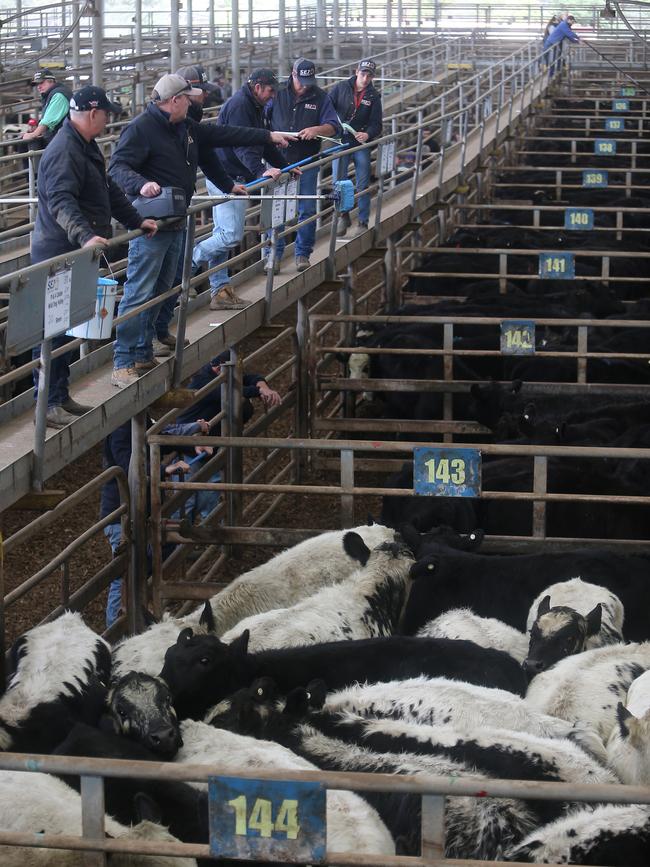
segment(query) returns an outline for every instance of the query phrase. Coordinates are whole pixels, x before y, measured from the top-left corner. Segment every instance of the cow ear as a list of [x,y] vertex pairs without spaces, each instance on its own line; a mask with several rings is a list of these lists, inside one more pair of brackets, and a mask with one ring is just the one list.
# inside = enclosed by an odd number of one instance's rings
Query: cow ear
[[212,633],[216,632],[216,624],[212,607],[210,601],[206,600],[205,604],[200,617],[199,624],[205,627],[206,631]]
[[566,438],[567,425],[565,421],[562,421],[556,426],[555,431],[555,435],[557,442],[564,442]]
[[250,636],[250,630],[247,629],[242,632],[242,634],[231,642],[228,646],[229,652],[231,656],[233,655],[245,657],[247,655]]
[[194,633],[192,627],[187,627],[182,629],[178,636],[177,641],[177,645],[184,645],[193,637]]
[[367,526],[372,526],[376,523],[371,513],[368,513],[367,518]]
[[407,523],[399,525],[399,531],[404,541],[411,550],[414,556],[417,556],[417,553],[421,545],[422,541],[420,533],[415,529],[411,523]]
[[635,718],[632,713],[625,707],[623,703],[619,701],[617,705],[616,713],[619,729],[621,736],[625,741],[630,733],[630,726],[631,720]]
[[551,599],[550,595],[546,595],[540,602],[538,607],[537,614],[538,618],[545,614],[549,612],[551,607]]
[[322,679],[316,679],[309,682],[307,686],[307,696],[309,707],[313,709],[321,709],[324,705],[327,693],[327,687],[326,682]]
[[471,551],[478,549],[482,543],[485,534],[483,529],[478,528],[472,531],[466,536],[468,548]]
[[134,809],[138,822],[147,821],[157,824],[162,824],[162,818],[161,811],[157,803],[147,794],[143,792],[137,792],[134,797]]
[[482,396],[482,389],[480,385],[475,383],[470,386],[470,393],[473,398],[478,399]]
[[143,605],[141,609],[143,621],[144,626],[147,628],[160,622],[154,615],[147,607]]
[[587,623],[587,636],[592,636],[597,634],[600,632],[602,621],[602,606],[599,602],[587,615],[586,619]]
[[355,532],[346,532],[343,538],[343,547],[346,554],[357,561],[363,566],[367,564],[370,554],[370,550],[366,545],[361,536]]
[[253,701],[260,703],[273,700],[277,694],[277,686],[274,680],[269,677],[263,677],[255,680],[250,687],[250,696]]
[[287,696],[283,714],[295,716],[303,716],[307,714],[309,710],[309,693],[307,689],[300,687],[290,691]]

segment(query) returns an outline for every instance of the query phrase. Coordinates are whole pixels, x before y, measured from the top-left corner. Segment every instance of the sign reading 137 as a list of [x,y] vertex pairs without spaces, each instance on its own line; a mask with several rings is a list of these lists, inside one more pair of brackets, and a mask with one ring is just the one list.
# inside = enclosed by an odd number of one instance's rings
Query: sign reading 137
[[459,496],[474,497],[480,495],[480,453],[477,449],[453,448],[419,448],[414,448],[414,490],[416,494],[427,496]]

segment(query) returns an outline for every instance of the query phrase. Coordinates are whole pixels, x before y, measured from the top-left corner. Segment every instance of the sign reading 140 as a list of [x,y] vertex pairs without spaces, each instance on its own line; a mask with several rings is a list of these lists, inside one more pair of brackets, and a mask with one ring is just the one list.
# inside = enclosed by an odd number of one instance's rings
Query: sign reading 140
[[589,230],[594,228],[594,213],[593,209],[587,208],[566,208],[565,214],[564,228],[568,230]]
[[430,496],[454,496],[475,497],[480,495],[480,480],[481,472],[480,451],[476,449],[452,448],[421,448],[414,448],[414,492],[419,495]]

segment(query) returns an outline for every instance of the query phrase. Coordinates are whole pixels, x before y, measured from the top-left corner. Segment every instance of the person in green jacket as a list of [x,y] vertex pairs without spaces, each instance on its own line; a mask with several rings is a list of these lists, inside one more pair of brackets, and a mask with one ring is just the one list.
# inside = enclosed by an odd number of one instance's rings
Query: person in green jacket
[[69,104],[72,93],[66,85],[57,82],[56,77],[50,69],[43,69],[34,74],[31,85],[37,88],[43,102],[41,114],[38,124],[34,130],[23,134],[22,139],[28,141],[41,138],[43,147],[52,139],[69,113]]

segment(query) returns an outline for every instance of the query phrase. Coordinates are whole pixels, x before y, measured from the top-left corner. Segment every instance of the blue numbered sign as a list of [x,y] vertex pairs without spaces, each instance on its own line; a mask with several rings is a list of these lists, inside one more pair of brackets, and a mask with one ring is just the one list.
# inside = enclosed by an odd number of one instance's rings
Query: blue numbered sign
[[539,254],[539,276],[543,279],[573,279],[575,276],[575,262],[573,253],[563,252],[543,252]]
[[414,466],[414,492],[419,495],[428,496],[467,497],[480,497],[481,479],[481,458],[480,451],[476,449],[454,448],[428,448],[418,447],[413,450]]
[[605,121],[605,127],[606,131],[621,131],[625,129],[625,120],[621,118],[607,118]]
[[525,355],[534,354],[535,350],[535,322],[531,320],[510,320],[501,322],[501,333],[500,346],[502,354],[517,355]]
[[601,188],[608,186],[608,171],[589,169],[582,172],[582,187]]
[[617,144],[615,140],[609,139],[596,139],[594,143],[594,153],[598,155],[616,155],[616,148]]
[[326,859],[326,793],[322,784],[289,781],[247,780],[228,777],[216,776],[209,778],[208,792],[209,796],[210,849],[212,856],[248,860],[269,860],[289,862],[320,863]]
[[575,207],[565,209],[564,229],[569,230],[589,230],[593,229],[594,223],[594,211],[590,208],[582,208]]
[[625,97],[636,96],[636,88],[628,86],[622,86],[620,91],[620,95]]
[[615,99],[612,103],[612,111],[629,111],[629,100]]

